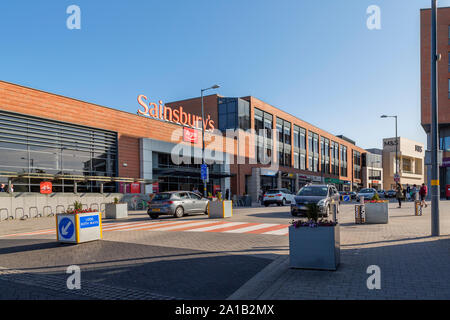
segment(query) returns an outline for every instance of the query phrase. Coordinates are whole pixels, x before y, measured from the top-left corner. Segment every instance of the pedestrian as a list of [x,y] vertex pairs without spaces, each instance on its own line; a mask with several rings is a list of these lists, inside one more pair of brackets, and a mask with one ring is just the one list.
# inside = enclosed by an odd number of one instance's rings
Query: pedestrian
[[419,191],[420,201],[421,201],[420,205],[423,207],[424,204],[426,208],[427,207],[427,203],[425,202],[425,198],[427,194],[427,186],[423,183]]
[[193,192],[199,194],[200,193],[197,187],[194,187],[193,190]]
[[1,184],[0,187],[0,192],[6,192],[5,188],[5,184]]
[[396,197],[398,201],[399,205],[398,208],[401,208],[401,201],[403,198],[403,189],[401,184],[397,182],[396,187]]
[[9,193],[13,193],[14,191],[14,186],[12,183],[9,187]]
[[259,192],[258,198],[258,202],[262,203],[263,201],[263,197],[264,193],[263,189],[260,189]]
[[225,200],[230,200],[230,194],[229,189],[226,189],[225,196]]
[[412,201],[415,201],[417,192],[418,192],[417,187],[417,186],[418,185],[414,184],[411,190],[411,195]]
[[409,185],[410,184],[407,184],[406,191],[406,200],[410,200],[412,196],[411,193],[411,189]]

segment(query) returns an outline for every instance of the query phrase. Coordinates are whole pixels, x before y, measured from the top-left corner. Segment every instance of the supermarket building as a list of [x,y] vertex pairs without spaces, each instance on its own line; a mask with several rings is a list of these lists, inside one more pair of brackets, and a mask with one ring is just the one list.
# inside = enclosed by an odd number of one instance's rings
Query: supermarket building
[[[122,111],[6,82],[0,80],[0,183],[13,183],[15,192],[40,192],[41,181],[52,181],[53,192],[86,192],[152,193],[160,191],[201,189],[200,171],[202,143],[201,120],[205,125],[205,157],[209,167],[208,191],[212,193],[229,189],[232,195],[250,194],[255,202],[260,189],[283,187],[295,192],[304,184],[312,182],[333,183],[341,190],[351,190],[362,186],[362,155],[366,152],[347,137],[333,135],[252,96],[237,98],[223,97],[215,94],[204,97],[205,119],[201,119],[201,99],[195,98],[165,104],[157,97],[137,93],[136,114]],[[174,151],[182,156],[184,162],[176,162],[173,157]],[[271,162],[261,161],[261,157]]]

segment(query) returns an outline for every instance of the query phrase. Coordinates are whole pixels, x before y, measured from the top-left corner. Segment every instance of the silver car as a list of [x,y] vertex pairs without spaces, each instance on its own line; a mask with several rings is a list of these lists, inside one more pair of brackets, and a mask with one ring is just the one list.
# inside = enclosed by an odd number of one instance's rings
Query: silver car
[[374,188],[364,188],[359,191],[356,198],[357,201],[360,201],[360,197],[363,196],[365,200],[370,200],[374,197],[377,192]]
[[208,214],[208,204],[209,200],[196,193],[187,191],[173,191],[171,192],[164,192],[156,194],[149,204],[147,212],[152,219],[156,219],[161,215],[172,215],[177,218],[183,217],[185,215],[193,213],[201,213]]

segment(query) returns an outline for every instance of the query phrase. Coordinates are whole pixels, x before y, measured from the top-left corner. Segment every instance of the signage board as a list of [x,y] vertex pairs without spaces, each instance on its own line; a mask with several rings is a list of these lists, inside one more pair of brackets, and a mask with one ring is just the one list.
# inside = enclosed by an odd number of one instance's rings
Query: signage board
[[343,197],[343,201],[347,202],[351,200],[351,197],[348,195],[344,195]]
[[58,240],[61,241],[70,241],[74,242],[76,241],[75,228],[75,215],[70,215],[72,216],[57,216],[58,234]]
[[442,163],[442,167],[450,167],[450,159],[448,156],[447,158],[443,158]]
[[183,141],[193,143],[197,143],[198,141],[198,131],[192,128],[184,127],[183,130]]
[[140,184],[138,183],[131,183],[130,188],[130,193],[140,193]]
[[201,179],[204,180],[209,181],[209,177],[208,166],[206,164],[202,164],[201,167]]
[[159,182],[156,182],[152,184],[153,193],[159,193]]
[[164,105],[160,99],[158,104],[153,102],[145,102],[148,98],[144,95],[140,94],[137,99],[140,106],[143,107],[143,110],[139,109],[137,110],[138,115],[148,116],[148,117],[166,121],[198,129],[202,129],[202,120],[205,130],[212,131],[215,129],[214,125],[216,125],[209,114],[204,120],[201,116],[199,116],[183,111],[183,106],[179,106],[178,109],[170,107]]
[[96,215],[86,216],[80,216],[79,220],[80,224],[80,228],[83,228],[98,227],[100,223],[98,214],[94,214]]
[[[431,151],[427,150],[425,152],[425,162],[424,164],[428,166],[428,165],[431,166],[432,164],[431,155]],[[438,165],[441,166],[442,166],[444,161],[443,154],[443,150],[438,150]],[[446,159],[448,159],[447,157]],[[450,164],[449,165],[450,167]]]
[[400,175],[398,174],[394,174],[394,180],[395,182],[399,182],[400,180]]
[[51,194],[52,192],[52,183],[50,182],[41,182],[40,185],[40,193],[43,194]]
[[267,169],[263,169],[262,167],[261,171],[261,175],[266,176],[275,176],[277,175],[277,171]]

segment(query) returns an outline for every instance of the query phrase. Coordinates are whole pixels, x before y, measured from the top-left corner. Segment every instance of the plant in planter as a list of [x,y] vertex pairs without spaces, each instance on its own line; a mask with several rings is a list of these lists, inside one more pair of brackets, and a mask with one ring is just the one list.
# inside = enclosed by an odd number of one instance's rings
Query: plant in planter
[[315,269],[324,270],[336,270],[339,264],[340,258],[340,239],[339,226],[336,222],[323,219],[319,219],[320,208],[315,204],[308,204],[306,213],[307,221],[302,220],[292,221],[292,225],[289,227],[290,265],[293,268]]
[[67,209],[65,213],[70,214],[88,213],[95,212],[95,211],[90,208],[86,209],[82,209],[82,203],[78,201],[75,201],[73,205],[74,208],[72,209]]
[[115,196],[112,203],[107,203],[105,206],[105,216],[106,218],[117,219],[124,218],[128,217],[128,205],[126,202],[122,202],[116,197]]
[[364,201],[365,211],[365,223],[374,224],[388,224],[388,200],[380,200],[377,194],[369,201]]

